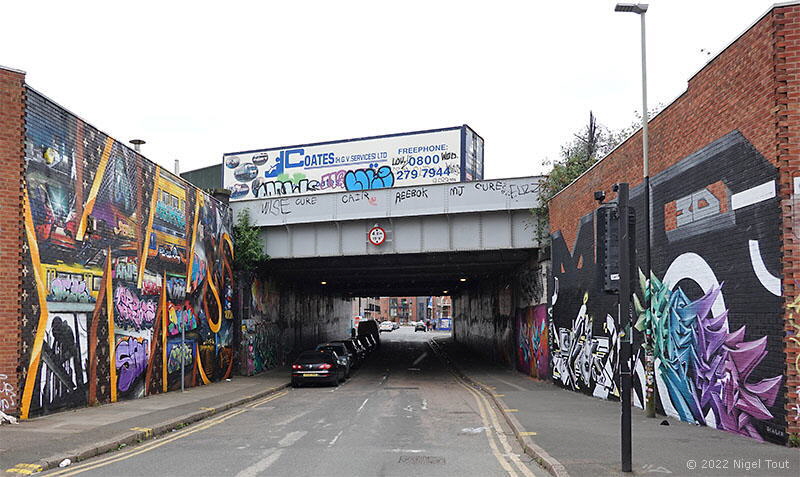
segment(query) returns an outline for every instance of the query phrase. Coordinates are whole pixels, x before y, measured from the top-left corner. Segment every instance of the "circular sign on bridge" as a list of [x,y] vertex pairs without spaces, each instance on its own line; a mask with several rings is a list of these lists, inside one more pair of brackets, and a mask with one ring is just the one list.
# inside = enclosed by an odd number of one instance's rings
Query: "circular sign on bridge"
[[368,239],[370,243],[376,246],[380,245],[385,242],[386,236],[386,232],[381,226],[375,226],[369,230],[368,235]]

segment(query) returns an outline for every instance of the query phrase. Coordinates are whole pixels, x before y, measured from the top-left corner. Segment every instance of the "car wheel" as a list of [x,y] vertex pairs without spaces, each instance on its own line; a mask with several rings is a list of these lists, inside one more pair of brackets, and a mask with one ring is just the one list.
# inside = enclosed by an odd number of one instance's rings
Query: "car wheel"
[[291,382],[291,387],[293,388],[297,388],[299,387],[299,383],[297,381],[293,380]]

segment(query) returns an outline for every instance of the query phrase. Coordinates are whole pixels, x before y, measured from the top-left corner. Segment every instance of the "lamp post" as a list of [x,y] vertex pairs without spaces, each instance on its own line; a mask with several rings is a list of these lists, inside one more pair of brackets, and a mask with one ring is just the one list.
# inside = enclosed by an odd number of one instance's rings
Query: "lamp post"
[[645,371],[646,381],[645,412],[647,417],[655,417],[655,408],[654,363],[652,343],[652,325],[653,313],[651,307],[652,299],[651,278],[651,248],[650,225],[651,221],[650,198],[649,159],[648,157],[649,139],[648,128],[649,116],[647,104],[646,46],[646,28],[645,15],[649,4],[618,3],[615,7],[615,12],[626,12],[639,14],[641,23],[641,64],[642,86],[642,131],[644,202],[644,266],[646,278],[646,285],[644,309],[649,316],[648,327],[645,331]]

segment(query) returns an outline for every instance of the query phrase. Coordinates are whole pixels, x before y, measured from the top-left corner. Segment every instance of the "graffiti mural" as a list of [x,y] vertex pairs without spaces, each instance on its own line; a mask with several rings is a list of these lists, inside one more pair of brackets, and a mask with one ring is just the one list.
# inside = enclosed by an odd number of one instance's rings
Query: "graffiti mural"
[[115,352],[115,364],[117,371],[117,385],[120,393],[130,393],[134,395],[133,397],[140,397],[144,396],[144,385],[143,380],[148,361],[148,354],[149,344],[147,339],[141,337],[123,336],[118,336]]
[[8,376],[4,374],[0,374],[0,412],[5,412],[15,408],[16,406],[17,395],[14,386],[7,380],[9,380]]
[[[652,177],[653,228],[652,313],[642,308],[647,290],[645,274],[639,278],[634,301],[637,317],[634,333],[634,403],[641,407],[648,382],[644,372],[642,344],[645,331],[651,333],[654,350],[655,378],[650,385],[656,387],[658,411],[682,420],[733,432],[760,440],[785,443],[787,412],[784,408],[782,293],[780,281],[780,209],[776,192],[777,169],[759,153],[738,131],[733,132]],[[553,324],[551,328],[553,379],[559,385],[596,396],[616,398],[616,297],[600,292],[595,284],[592,214],[588,214],[576,223],[575,243],[568,245],[558,229],[552,234],[552,276],[559,289],[551,300]],[[631,189],[631,203],[640,218],[643,204],[642,187]],[[637,241],[644,235],[639,220],[636,233]]]
[[[24,198],[25,237],[23,259],[22,380],[13,397],[23,418],[100,402],[109,402],[177,389],[181,383],[171,377],[177,359],[187,365],[187,385],[197,385],[227,377],[230,368],[233,324],[232,222],[228,208],[150,162],[121,143],[90,126],[31,89],[27,93],[25,149],[27,192]],[[174,346],[173,338],[183,328],[190,353]],[[206,363],[198,362],[197,342],[211,347]]]
[[549,341],[548,337],[549,333],[546,304],[522,309],[518,309],[516,326],[517,332],[517,369],[522,372],[538,379],[548,379],[550,374],[549,369],[550,364]]

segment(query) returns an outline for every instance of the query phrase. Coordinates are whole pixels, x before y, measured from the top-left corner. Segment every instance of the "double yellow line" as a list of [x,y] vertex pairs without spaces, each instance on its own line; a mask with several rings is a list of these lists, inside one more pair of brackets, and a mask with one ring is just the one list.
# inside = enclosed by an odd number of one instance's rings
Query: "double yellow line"
[[[460,385],[472,394],[477,403],[485,431],[493,454],[501,466],[511,477],[518,477],[517,469],[526,477],[535,477],[532,471],[520,460],[518,455],[514,453],[512,447],[503,431],[496,412],[486,397],[481,393],[475,390],[461,379],[460,377],[456,377]],[[499,452],[502,446],[503,452]],[[497,441],[499,441],[499,447]]]
[[[504,433],[496,412],[489,400],[481,392],[477,391],[466,381],[451,370],[449,366],[446,366],[458,383],[472,395],[477,404],[478,408],[491,450],[501,467],[512,477],[518,477],[518,470],[524,477],[535,477],[532,471],[520,460],[518,455],[514,453],[512,447]],[[429,340],[431,347],[440,359],[446,362],[442,352],[435,340]],[[487,389],[494,387],[482,385]],[[503,452],[499,451],[502,446]]]
[[288,391],[283,391],[253,402],[242,407],[228,411],[218,416],[203,422],[199,425],[172,433],[168,437],[156,440],[117,454],[49,474],[49,476],[61,476],[66,477],[92,470],[125,460],[138,455],[155,449],[164,445],[217,425],[248,410],[282,397],[288,394]]

